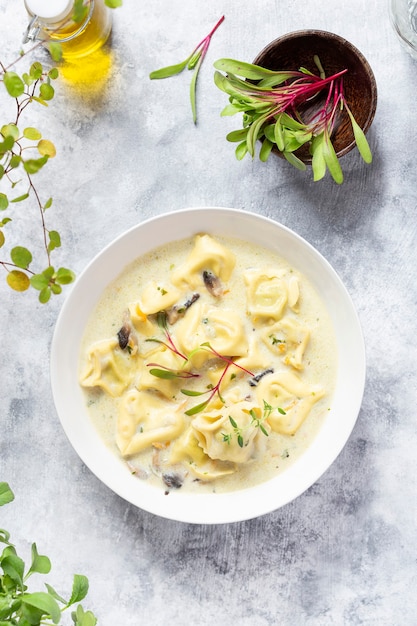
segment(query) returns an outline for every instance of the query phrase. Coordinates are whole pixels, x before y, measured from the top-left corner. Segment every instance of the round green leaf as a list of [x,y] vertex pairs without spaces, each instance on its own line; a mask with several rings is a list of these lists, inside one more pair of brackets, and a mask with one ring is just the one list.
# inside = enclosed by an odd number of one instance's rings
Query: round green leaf
[[30,159],[24,162],[24,167],[25,171],[29,174],[34,174],[37,172],[44,166],[48,159],[47,155],[44,156],[38,159]]
[[0,482],[0,506],[7,504],[14,500],[14,495],[8,483],[6,482]]
[[59,233],[56,231],[50,231],[49,234],[49,239],[48,250],[51,251],[55,249],[56,248],[61,246],[61,241]]
[[25,89],[25,85],[21,78],[14,72],[5,72],[3,79],[4,84],[9,95],[16,98],[22,95]]
[[55,270],[53,266],[49,266],[42,272],[43,276],[49,281],[54,276]]
[[61,244],[61,240],[60,236],[58,232],[54,230],[53,230],[49,232],[49,237],[51,242],[53,242],[56,247],[59,247]]
[[39,62],[35,62],[31,65],[30,70],[30,75],[34,80],[38,80],[42,76],[43,68],[41,63]]
[[12,260],[15,265],[23,269],[27,269],[30,264],[32,260],[32,255],[30,251],[26,248],[21,246],[16,246],[11,250],[10,255]]
[[23,159],[19,156],[21,155],[13,154],[12,158],[11,158],[9,163],[9,167],[13,169],[18,167],[20,164],[22,160]]
[[13,148],[15,142],[12,136],[10,135],[9,135],[4,138],[4,141],[0,143],[0,154],[1,156],[5,153],[9,151]]
[[42,99],[47,101],[53,99],[55,92],[54,88],[48,83],[42,83],[40,87],[39,92]]
[[26,72],[22,74],[22,78],[24,82],[27,86],[30,86],[33,82],[33,80],[28,73],[27,74]]
[[58,69],[54,67],[48,73],[48,77],[54,80],[55,79],[57,79],[59,75],[59,73]]
[[9,272],[6,279],[9,286],[16,291],[21,292],[25,291],[30,287],[30,282],[28,276],[24,273],[18,270],[14,270]]
[[62,293],[62,287],[59,285],[55,283],[52,283],[50,286],[51,292],[56,295],[58,295]]
[[37,147],[40,154],[44,156],[46,155],[47,156],[52,158],[56,156],[56,149],[54,145],[50,140],[42,139],[38,142],[38,143]]
[[4,125],[1,129],[1,134],[5,137],[11,137],[16,141],[19,137],[19,131],[18,127],[14,124],[10,124]]
[[24,137],[30,140],[34,140],[35,141],[41,139],[42,136],[40,131],[37,129],[32,127],[28,127],[23,130],[23,133]]
[[72,283],[75,279],[75,275],[73,271],[69,269],[65,268],[59,268],[56,273],[56,282],[62,285],[64,285]]
[[33,276],[32,276],[30,280],[30,282],[31,286],[37,290],[41,291],[43,289],[48,286],[49,282],[49,279],[42,274],[37,274]]
[[8,208],[9,202],[7,197],[6,194],[2,193],[0,193],[0,210],[4,210]]
[[58,624],[60,620],[61,616],[61,611],[58,604],[53,597],[49,594],[45,592],[36,592],[29,594],[24,594],[22,597],[22,602],[27,605],[34,607],[38,609],[45,615],[49,615],[51,618],[54,624]]
[[43,304],[47,303],[49,300],[51,296],[51,291],[50,287],[46,287],[40,291],[39,297],[39,301]]
[[2,230],[0,230],[0,246],[1,248],[4,244],[5,240],[4,234]]

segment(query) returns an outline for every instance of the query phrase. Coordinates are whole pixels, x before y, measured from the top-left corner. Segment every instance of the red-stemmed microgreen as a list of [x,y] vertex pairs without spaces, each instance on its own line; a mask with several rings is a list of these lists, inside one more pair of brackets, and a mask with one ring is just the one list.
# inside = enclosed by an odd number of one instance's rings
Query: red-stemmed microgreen
[[186,68],[193,71],[190,87],[190,100],[194,124],[197,124],[196,91],[197,81],[200,69],[210,44],[212,37],[226,17],[222,16],[207,36],[202,39],[187,58],[179,63],[156,70],[150,73],[150,79],[164,79],[179,74]]
[[229,95],[229,103],[222,111],[223,117],[243,112],[243,128],[229,133],[226,138],[229,142],[237,142],[236,157],[240,160],[248,153],[254,158],[257,140],[262,140],[259,156],[261,161],[266,161],[273,149],[278,150],[292,165],[302,170],[306,169],[305,163],[297,156],[296,151],[304,145],[308,145],[311,156],[314,181],[322,179],[328,170],[335,182],[339,184],[343,183],[343,174],[331,139],[339,113],[345,109],[349,117],[357,147],[365,163],[372,162],[372,154],[364,133],[356,121],[346,102],[343,86],[343,79],[347,69],[326,78],[319,59],[314,57],[319,71],[318,76],[304,68],[294,71],[273,71],[259,66],[230,59],[220,59],[213,65],[217,70],[214,76],[216,86]]
[[200,375],[196,373],[170,368],[157,363],[148,363],[147,366],[150,367],[150,374],[158,378],[167,380],[180,379],[187,379],[199,377]]
[[168,328],[167,315],[165,311],[159,311],[156,316],[156,321],[158,326],[162,331],[166,337],[166,341],[164,341],[154,337],[146,339],[145,342],[154,342],[163,345],[185,361],[188,361],[188,358],[178,350],[174,343]]
[[253,378],[253,373],[241,366],[232,359],[222,355],[215,350],[210,344],[209,342],[203,342],[192,354],[201,349],[210,351],[215,357],[220,359],[226,363],[225,367],[222,372],[219,379],[215,385],[210,385],[208,389],[203,391],[199,391],[183,389],[180,390],[184,395],[191,396],[201,396],[209,393],[209,397],[203,402],[194,406],[185,412],[188,416],[194,415],[205,409],[214,397],[217,394],[221,402],[225,403],[220,391],[221,385],[230,367],[234,366],[246,373]]
[[231,358],[229,358],[221,354],[214,349],[209,342],[205,342],[201,344],[197,350],[204,349],[209,351],[216,357],[226,362],[229,366],[232,365],[236,366],[239,369],[251,376],[253,376],[253,373],[239,364]]
[[[201,344],[186,356],[179,351],[174,342],[169,331],[167,323],[167,315],[165,311],[159,311],[156,317],[157,324],[166,337],[166,341],[154,337],[146,339],[147,342],[154,342],[162,345],[184,360],[184,366],[191,361],[193,356],[202,350],[208,351],[215,357],[221,360],[226,364],[216,385],[210,385],[205,391],[200,391],[185,389],[180,389],[184,395],[197,397],[202,395],[209,394],[209,397],[203,402],[191,408],[185,412],[189,417],[202,411],[210,402],[216,394],[223,403],[224,401],[220,392],[221,385],[230,367],[235,366],[253,378],[253,373],[237,363],[232,358],[222,355],[213,348],[208,341]],[[175,369],[164,366],[157,363],[148,363],[149,370],[150,374],[158,378],[168,380],[197,378],[201,374],[179,369]]]

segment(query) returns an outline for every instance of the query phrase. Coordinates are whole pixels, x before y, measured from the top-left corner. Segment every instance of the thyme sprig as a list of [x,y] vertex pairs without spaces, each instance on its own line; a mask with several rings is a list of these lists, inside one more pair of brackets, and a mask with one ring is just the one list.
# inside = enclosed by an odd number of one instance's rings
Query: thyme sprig
[[[250,423],[244,428],[239,426],[234,418],[230,414],[228,418],[233,429],[233,433],[221,433],[224,442],[230,445],[234,435],[236,436],[239,447],[244,447],[244,432],[249,428],[253,426],[260,429],[260,431],[266,436],[270,436],[264,424],[275,408],[264,400],[263,400],[263,408],[262,413],[260,408],[253,408],[248,411],[252,419]],[[287,414],[282,408],[277,407],[278,412],[283,415]]]
[[229,96],[229,103],[220,114],[225,117],[243,112],[243,128],[229,133],[225,139],[238,144],[235,151],[236,156],[240,161],[248,152],[254,159],[257,140],[262,140],[259,156],[261,161],[266,161],[273,149],[279,151],[292,165],[301,170],[307,169],[305,163],[296,155],[296,151],[306,145],[312,157],[312,166],[314,182],[323,179],[327,170],[337,184],[343,183],[343,173],[332,142],[332,135],[340,112],[345,110],[349,117],[357,147],[364,161],[369,164],[372,160],[372,154],[364,133],[355,119],[344,94],[343,79],[347,69],[326,78],[319,59],[314,57],[319,72],[318,76],[304,68],[294,71],[273,71],[256,65],[230,59],[220,59],[213,65],[217,70],[214,75],[214,81],[217,87]]

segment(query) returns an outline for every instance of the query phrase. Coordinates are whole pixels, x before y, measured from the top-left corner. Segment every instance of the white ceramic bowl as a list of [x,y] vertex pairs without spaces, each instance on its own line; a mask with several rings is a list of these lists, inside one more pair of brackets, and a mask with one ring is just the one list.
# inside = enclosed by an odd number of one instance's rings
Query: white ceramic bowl
[[[147,511],[169,519],[191,523],[212,524],[234,522],[253,518],[272,511],[288,503],[308,489],[332,464],[346,443],[355,424],[361,404],[365,380],[365,350],[360,324],[350,297],[339,277],[326,260],[306,241],[289,229],[265,217],[235,209],[221,208],[197,208],[172,212],[144,221],[120,236],[95,257],[78,278],[64,303],[55,328],[51,353],[51,379],[54,400],[60,420],[70,442],[82,460],[99,479],[122,498]],[[105,445],[92,423],[86,410],[84,396],[78,381],[78,366],[81,340],[89,317],[105,287],[119,275],[125,267],[140,255],[171,241],[193,236],[200,231],[238,238],[269,248],[285,258],[311,281],[327,307],[334,325],[339,353],[339,363],[333,407],[314,441],[304,454],[279,476],[257,486],[227,494],[189,494],[178,490],[166,496],[164,490],[153,487],[133,476],[125,463],[117,458]]]

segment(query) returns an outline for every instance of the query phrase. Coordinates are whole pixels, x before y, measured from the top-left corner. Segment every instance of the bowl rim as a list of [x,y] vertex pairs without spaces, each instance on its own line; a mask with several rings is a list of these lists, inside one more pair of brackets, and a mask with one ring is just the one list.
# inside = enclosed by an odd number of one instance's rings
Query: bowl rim
[[[121,498],[145,511],[167,519],[196,524],[220,524],[244,521],[272,512],[289,503],[311,487],[334,462],[350,437],[360,410],[365,385],[366,369],[365,347],[360,322],[351,298],[338,274],[320,253],[302,237],[286,226],[268,217],[240,209],[221,207],[191,207],[186,209],[172,210],[146,219],[121,234],[108,244],[86,265],[69,291],[58,316],[52,338],[50,358],[50,379],[55,407],[62,427],[69,441],[81,460],[100,481]],[[89,419],[78,378],[78,368],[80,345],[85,325],[103,290],[131,262],[137,257],[137,242],[149,247],[142,254],[170,241],[187,238],[203,231],[222,234],[210,225],[221,222],[223,235],[242,239],[239,233],[247,232],[256,243],[267,238],[268,247],[280,253],[276,246],[284,246],[309,269],[299,269],[310,279],[308,272],[316,274],[316,290],[321,284],[332,308],[329,312],[334,324],[345,325],[349,330],[348,337],[336,332],[339,350],[343,351],[339,360],[338,381],[350,376],[354,383],[351,390],[337,383],[339,395],[335,397],[335,414],[340,411],[342,418],[339,424],[327,418],[310,447],[285,471],[265,483],[231,493],[203,494],[173,492],[167,497],[163,491],[148,485],[130,474],[127,464],[121,461],[105,444]],[[284,488],[289,479],[291,488],[288,493]],[[280,254],[297,266],[288,255]],[[117,257],[117,268],[112,262]],[[157,237],[158,241],[151,243],[153,237]]]
[[[376,78],[371,66],[364,54],[351,42],[341,35],[329,31],[317,29],[301,29],[283,34],[279,36],[267,44],[262,50],[258,52],[252,63],[261,65],[260,60],[264,55],[268,53],[277,46],[291,40],[306,37],[316,36],[322,39],[334,40],[348,48],[360,61],[364,68],[369,80],[371,96],[371,100],[367,118],[365,122],[361,127],[364,133],[367,133],[375,117],[378,100],[378,92]],[[354,140],[343,148],[337,151],[337,157],[344,156],[356,146],[356,141]],[[302,159],[307,163],[311,163],[311,159]]]

